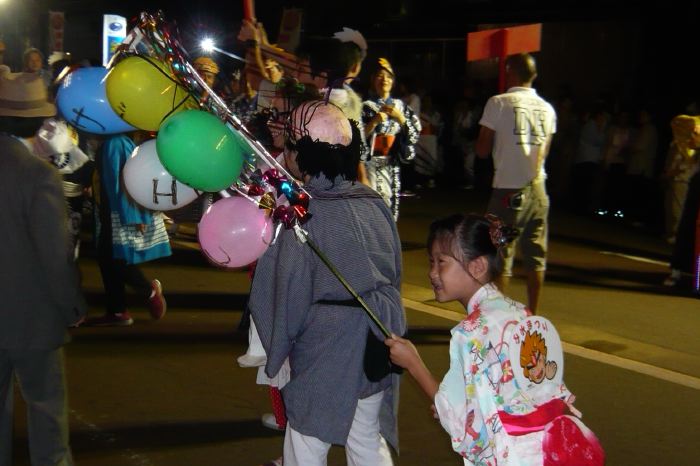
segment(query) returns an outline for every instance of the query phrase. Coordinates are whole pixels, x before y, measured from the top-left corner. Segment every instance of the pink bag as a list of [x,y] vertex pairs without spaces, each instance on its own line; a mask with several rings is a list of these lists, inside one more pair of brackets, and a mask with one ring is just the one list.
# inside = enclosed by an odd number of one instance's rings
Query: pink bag
[[543,449],[543,466],[602,466],[605,462],[604,452],[595,434],[589,429],[578,418],[568,415],[561,415],[552,420],[546,427],[542,445]]

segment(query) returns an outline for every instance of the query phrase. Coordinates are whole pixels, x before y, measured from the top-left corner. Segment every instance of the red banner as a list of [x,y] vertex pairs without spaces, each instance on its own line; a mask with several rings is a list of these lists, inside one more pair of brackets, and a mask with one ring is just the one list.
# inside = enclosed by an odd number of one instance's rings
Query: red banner
[[64,28],[65,20],[63,12],[49,11],[49,35],[48,33],[49,41],[49,50],[52,52],[63,52],[64,48]]

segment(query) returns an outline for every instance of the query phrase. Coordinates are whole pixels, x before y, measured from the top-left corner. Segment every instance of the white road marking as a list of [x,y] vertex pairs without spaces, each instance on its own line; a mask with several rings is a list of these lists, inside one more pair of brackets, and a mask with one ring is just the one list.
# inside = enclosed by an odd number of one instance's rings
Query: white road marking
[[406,298],[401,298],[404,306],[418,311],[458,322],[462,320],[466,317],[465,313],[460,313],[443,309],[438,307],[425,304],[424,303]]
[[581,357],[628,370],[694,389],[700,390],[700,379],[684,374],[655,366],[645,363],[628,359],[565,342],[562,342],[562,347],[565,352]]
[[624,254],[616,252],[608,251],[599,251],[599,254],[616,256],[635,261],[645,263],[664,266],[665,267],[669,267],[670,265],[668,261],[662,261],[648,258],[644,257]]
[[[628,359],[565,342],[562,342],[563,351],[576,356],[628,370],[693,389],[700,390],[700,378],[695,377],[637,361]],[[435,306],[428,305],[424,303],[406,298],[401,298],[404,306],[414,310],[457,322],[461,321],[465,316],[465,314],[443,309]]]

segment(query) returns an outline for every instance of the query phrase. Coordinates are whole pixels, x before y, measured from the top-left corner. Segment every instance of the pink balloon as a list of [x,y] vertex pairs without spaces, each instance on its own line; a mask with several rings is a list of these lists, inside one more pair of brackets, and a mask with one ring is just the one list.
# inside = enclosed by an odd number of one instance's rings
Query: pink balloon
[[247,265],[258,259],[268,247],[272,239],[273,227],[272,220],[265,210],[261,209],[254,203],[242,197],[233,196],[217,200],[205,213],[199,223],[198,238],[202,250],[209,260],[216,265],[228,268],[235,268]]

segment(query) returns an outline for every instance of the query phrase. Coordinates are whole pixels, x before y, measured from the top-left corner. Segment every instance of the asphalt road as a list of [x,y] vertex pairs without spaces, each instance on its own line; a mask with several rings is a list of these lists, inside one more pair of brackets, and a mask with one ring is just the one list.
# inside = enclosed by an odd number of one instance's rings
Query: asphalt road
[[[239,368],[234,359],[245,351],[247,336],[237,330],[249,283],[246,272],[221,270],[208,265],[198,251],[193,237],[184,233],[174,240],[175,254],[170,258],[145,265],[145,272],[162,280],[169,303],[168,315],[160,322],[150,321],[143,302],[131,295],[130,302],[136,323],[130,328],[81,328],[72,330],[73,342],[66,347],[72,443],[76,464],[84,466],[201,466],[256,465],[281,455],[282,435],[262,426],[259,417],[270,409],[266,388],[255,385],[255,370]],[[608,465],[698,465],[696,434],[700,419],[700,301],[682,289],[669,290],[659,286],[667,270],[668,246],[644,230],[553,212],[549,267],[540,313],[555,323],[565,344],[565,378],[589,427],[598,435],[608,455]],[[434,190],[404,201],[399,227],[404,248],[404,300],[412,337],[435,375],[447,371],[449,330],[461,316],[459,306],[434,303],[427,279],[427,259],[423,246],[428,224],[434,217],[461,210],[480,211],[483,200],[471,192]],[[395,464],[409,466],[459,465],[462,460],[450,450],[449,439],[430,414],[429,402],[409,377],[403,377],[400,414],[401,453]],[[103,299],[99,271],[87,246],[80,261],[92,315],[101,313]],[[15,465],[27,465],[25,420],[18,400],[16,426]],[[518,300],[525,299],[524,281],[516,277],[508,293]],[[342,448],[332,448],[329,465],[345,465]]]

